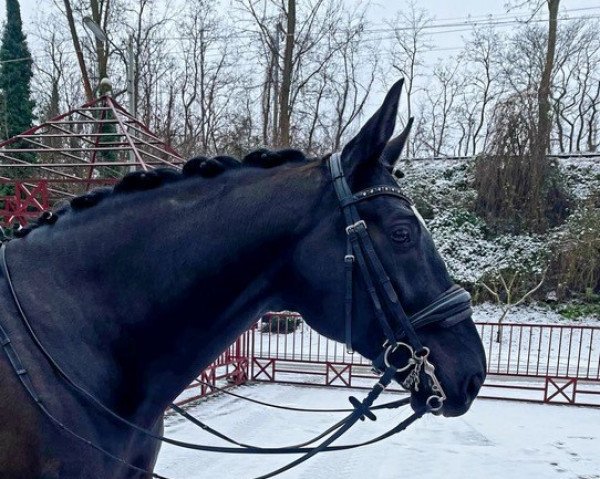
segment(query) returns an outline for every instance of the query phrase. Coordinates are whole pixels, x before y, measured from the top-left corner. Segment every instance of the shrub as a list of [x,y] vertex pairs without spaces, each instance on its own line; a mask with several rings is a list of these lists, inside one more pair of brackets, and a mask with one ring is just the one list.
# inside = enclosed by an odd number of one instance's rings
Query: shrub
[[576,320],[589,317],[595,317],[600,320],[600,296],[596,295],[589,296],[595,302],[589,303],[568,303],[558,309],[559,314],[570,320]]
[[294,314],[288,313],[268,313],[261,318],[262,322],[261,333],[272,334],[288,334],[296,331],[302,322],[302,318]]
[[528,91],[510,97],[497,105],[493,118],[491,139],[486,154],[476,161],[475,174],[475,187],[477,191],[476,212],[483,217],[489,226],[498,232],[518,234],[525,232],[541,233],[562,223],[568,217],[570,200],[562,181],[557,162],[548,158],[543,154],[535,154],[539,140],[536,118],[532,116],[537,99]]
[[477,159],[475,170],[475,187],[477,191],[476,212],[485,219],[486,223],[497,232],[517,234],[528,232],[542,233],[563,223],[570,211],[571,201],[559,172],[556,162],[547,160],[539,164],[534,163],[529,155],[491,155]]
[[565,229],[555,241],[553,260],[551,264],[551,277],[559,298],[563,298],[577,296],[584,300],[591,298],[600,291],[600,209],[594,208],[593,199],[591,199],[571,217]]

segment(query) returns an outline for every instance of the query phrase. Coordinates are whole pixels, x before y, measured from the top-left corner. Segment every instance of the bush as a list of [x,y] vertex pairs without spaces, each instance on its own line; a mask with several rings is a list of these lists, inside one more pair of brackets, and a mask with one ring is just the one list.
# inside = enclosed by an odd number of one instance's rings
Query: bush
[[[592,210],[600,211],[600,160],[577,158],[563,159],[552,165],[552,173],[547,181],[549,191],[554,187],[562,190],[564,184],[568,194],[559,193],[553,201],[557,209],[550,208],[543,214],[549,225],[562,221],[562,216],[555,214],[566,210],[568,202],[570,215],[562,224],[540,234],[530,232],[525,228],[513,228],[509,217],[506,228],[498,228],[494,220],[489,223],[476,211],[475,161],[429,160],[401,161],[401,168],[406,176],[397,182],[415,202],[425,220],[440,253],[445,261],[452,278],[470,291],[475,301],[491,299],[481,286],[481,281],[488,282],[493,287],[499,273],[510,279],[518,269],[515,296],[525,292],[539,281],[543,272],[547,270],[543,286],[531,296],[543,300],[547,293],[556,292],[556,300],[566,295],[588,303],[586,291],[596,292],[599,287],[576,277],[597,262],[597,256],[589,247],[600,230],[600,226],[592,220]],[[513,217],[520,214],[520,203],[513,201]],[[589,211],[583,215],[587,220],[581,219],[585,207]],[[593,258],[588,265],[586,255]],[[588,244],[587,250],[581,248]]]
[[560,234],[555,242],[553,258],[550,271],[553,284],[556,288],[557,296],[562,299],[569,297],[579,297],[586,302],[600,291],[600,209],[594,207],[593,201],[589,201],[588,203],[572,215],[564,231]]
[[570,211],[571,199],[568,195],[556,163],[547,159],[537,165],[529,155],[518,156],[512,155],[490,155],[478,159],[475,168],[475,187],[477,191],[476,211],[492,229],[500,233],[520,234],[526,232],[542,233],[563,223]]
[[479,217],[465,209],[454,209],[441,212],[432,220],[427,222],[437,248],[444,259],[453,279],[472,291],[477,289],[476,284],[499,271],[518,271],[524,277],[526,272],[530,272],[532,278],[536,278],[546,268],[548,252],[545,238],[533,235],[492,235],[486,225]]
[[568,319],[573,320],[590,317],[595,317],[600,320],[600,296],[596,295],[589,297],[594,300],[594,302],[588,303],[570,303],[558,309],[558,313]]
[[539,144],[540,140],[537,119],[532,113],[537,110],[537,97],[529,92],[524,92],[512,96],[497,104],[493,117],[490,141],[485,155],[477,160],[475,170],[475,187],[477,191],[476,212],[483,217],[488,225],[497,232],[517,234],[528,232],[542,233],[562,223],[568,215],[570,201],[556,161],[551,160],[540,152]]
[[272,334],[287,334],[292,333],[297,330],[302,322],[302,318],[294,314],[288,313],[268,313],[261,318],[262,322],[261,333]]

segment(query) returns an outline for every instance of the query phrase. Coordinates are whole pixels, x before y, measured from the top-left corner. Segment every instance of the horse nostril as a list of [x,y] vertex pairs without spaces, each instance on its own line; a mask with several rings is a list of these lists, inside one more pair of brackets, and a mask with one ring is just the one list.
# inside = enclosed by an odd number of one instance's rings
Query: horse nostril
[[465,392],[466,400],[469,401],[473,400],[477,395],[480,389],[483,382],[481,377],[478,375],[473,375],[467,382],[465,388]]

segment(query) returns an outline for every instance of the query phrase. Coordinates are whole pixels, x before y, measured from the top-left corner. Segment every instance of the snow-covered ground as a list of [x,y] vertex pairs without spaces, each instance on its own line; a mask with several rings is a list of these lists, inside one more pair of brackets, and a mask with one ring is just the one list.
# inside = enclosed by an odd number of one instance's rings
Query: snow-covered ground
[[[510,276],[514,271],[526,272],[533,284],[540,280],[550,258],[554,258],[557,252],[579,241],[590,242],[589,235],[580,236],[588,224],[594,225],[599,209],[593,207],[593,197],[600,189],[600,162],[598,157],[592,158],[571,157],[558,160],[559,169],[567,191],[575,200],[571,207],[573,213],[565,223],[542,234],[491,234],[490,227],[475,212],[477,193],[474,187],[474,160],[416,160],[400,161],[399,168],[407,175],[398,183],[415,201],[424,216],[438,250],[444,259],[452,278],[462,284],[474,286],[481,281],[488,282],[502,272]],[[547,281],[544,288],[550,286]]]
[[[567,406],[536,405],[488,400],[478,400],[464,417],[449,419],[426,416],[401,434],[378,444],[356,450],[321,454],[295,469],[278,477],[285,479],[393,479],[399,478],[443,479],[600,479],[600,456],[597,451],[600,440],[600,410]],[[294,413],[269,409],[224,395],[212,397],[187,410],[211,426],[242,441],[258,445],[279,446],[297,443],[318,434],[340,418],[339,414]],[[251,479],[281,466],[297,456],[286,457],[212,454],[179,449],[164,444],[157,466],[157,472],[176,479]],[[365,393],[346,390],[277,385],[241,386],[234,391],[253,398],[278,404],[323,408],[348,406],[347,398],[351,393],[361,397]],[[406,410],[378,412],[378,422],[360,422],[340,440],[340,444],[372,438],[393,426],[410,413]],[[185,440],[215,445],[226,445],[202,430],[174,416],[168,416],[166,435]],[[391,400],[393,396],[384,393],[381,401]]]
[[[510,309],[508,314],[503,322],[510,323],[545,324],[555,324],[579,326],[600,326],[600,317],[597,315],[584,316],[576,320],[570,320],[566,318],[558,312],[545,305],[541,304],[532,303],[518,306]],[[490,323],[497,322],[502,315],[502,310],[501,306],[491,303],[476,304],[473,308],[473,318],[475,322],[481,322]]]

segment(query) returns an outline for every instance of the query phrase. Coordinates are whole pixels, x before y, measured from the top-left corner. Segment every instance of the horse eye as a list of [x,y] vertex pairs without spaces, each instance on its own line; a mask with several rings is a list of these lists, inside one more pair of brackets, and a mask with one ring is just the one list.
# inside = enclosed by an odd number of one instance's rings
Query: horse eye
[[405,227],[401,227],[394,230],[391,235],[392,240],[398,243],[402,244],[406,244],[410,242],[411,240],[411,234],[409,229]]

